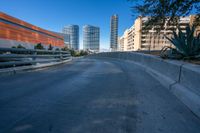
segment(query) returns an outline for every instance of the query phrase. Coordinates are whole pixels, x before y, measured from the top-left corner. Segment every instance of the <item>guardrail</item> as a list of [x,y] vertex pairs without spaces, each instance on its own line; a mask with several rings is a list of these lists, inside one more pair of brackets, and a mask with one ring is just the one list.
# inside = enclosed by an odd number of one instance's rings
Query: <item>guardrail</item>
[[60,62],[71,59],[71,55],[69,51],[63,51],[45,50],[39,50],[27,49],[9,48],[0,48],[0,68],[4,68],[20,66],[29,65],[34,65],[38,63],[45,63],[56,62]]

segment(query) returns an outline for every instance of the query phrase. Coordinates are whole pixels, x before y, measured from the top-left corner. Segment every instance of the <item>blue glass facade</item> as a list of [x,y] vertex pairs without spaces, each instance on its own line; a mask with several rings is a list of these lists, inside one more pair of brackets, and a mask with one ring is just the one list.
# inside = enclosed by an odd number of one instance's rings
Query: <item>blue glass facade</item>
[[90,50],[98,52],[100,47],[100,28],[98,27],[93,26],[89,25],[85,25],[83,28],[83,49],[86,50]]
[[67,25],[69,26],[65,26],[63,29],[63,33],[66,34],[68,34],[70,38],[67,40],[70,40],[70,48],[74,49],[75,50],[79,50],[79,26],[77,25]]
[[114,51],[118,50],[117,49],[118,43],[118,15],[113,15],[111,18],[111,26],[110,33],[111,31],[110,36],[110,48]]

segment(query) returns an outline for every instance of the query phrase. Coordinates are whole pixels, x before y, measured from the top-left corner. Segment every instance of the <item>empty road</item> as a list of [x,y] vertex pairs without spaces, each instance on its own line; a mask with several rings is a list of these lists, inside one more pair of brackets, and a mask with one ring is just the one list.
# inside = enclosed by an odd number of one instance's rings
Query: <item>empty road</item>
[[200,119],[196,116],[182,103],[156,80],[140,68],[130,62],[107,59],[97,59],[83,58],[81,59],[77,59],[67,64],[42,70],[0,77],[0,133],[200,133]]

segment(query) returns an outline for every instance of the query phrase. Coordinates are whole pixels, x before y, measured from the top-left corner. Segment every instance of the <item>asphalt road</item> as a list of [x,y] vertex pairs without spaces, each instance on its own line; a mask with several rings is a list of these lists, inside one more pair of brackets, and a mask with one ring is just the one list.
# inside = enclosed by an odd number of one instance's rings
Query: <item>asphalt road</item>
[[64,65],[43,70],[0,77],[0,133],[200,133],[200,119],[196,116],[182,103],[156,80],[137,66],[129,62],[107,59],[86,59],[88,58],[75,60],[70,63]]

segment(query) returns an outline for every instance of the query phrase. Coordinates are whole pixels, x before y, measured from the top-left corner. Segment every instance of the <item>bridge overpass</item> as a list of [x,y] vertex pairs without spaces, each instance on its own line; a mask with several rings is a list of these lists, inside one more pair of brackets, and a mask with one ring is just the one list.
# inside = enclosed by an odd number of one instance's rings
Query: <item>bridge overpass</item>
[[130,61],[107,58],[89,57],[72,60],[66,64],[41,70],[37,70],[13,75],[5,75],[0,77],[0,133],[200,133],[200,120],[198,116],[180,100],[174,95],[160,82],[153,76],[139,66]]

